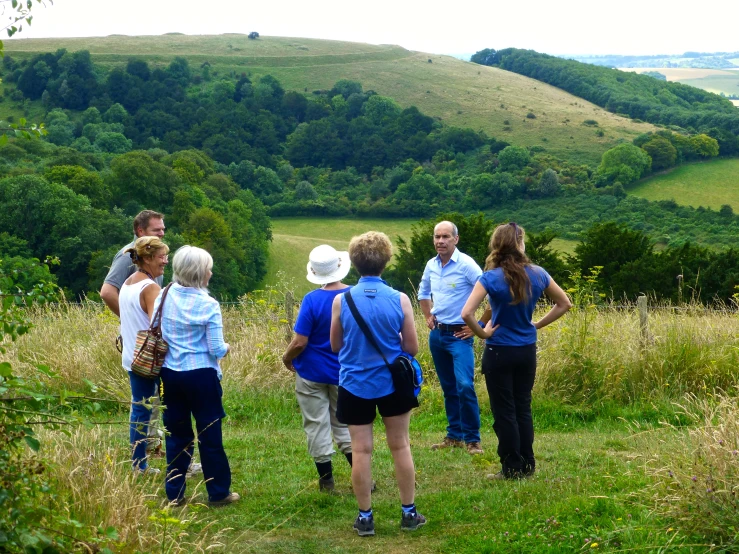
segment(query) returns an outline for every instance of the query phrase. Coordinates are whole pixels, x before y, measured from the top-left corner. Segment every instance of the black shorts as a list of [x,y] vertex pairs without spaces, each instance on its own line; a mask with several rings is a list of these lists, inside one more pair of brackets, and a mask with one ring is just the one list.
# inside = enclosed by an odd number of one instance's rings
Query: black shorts
[[383,397],[372,399],[365,399],[357,396],[340,386],[338,390],[338,395],[336,416],[339,422],[348,425],[364,425],[374,423],[377,409],[382,417],[391,417],[404,414],[419,406],[417,398],[402,397],[395,392]]

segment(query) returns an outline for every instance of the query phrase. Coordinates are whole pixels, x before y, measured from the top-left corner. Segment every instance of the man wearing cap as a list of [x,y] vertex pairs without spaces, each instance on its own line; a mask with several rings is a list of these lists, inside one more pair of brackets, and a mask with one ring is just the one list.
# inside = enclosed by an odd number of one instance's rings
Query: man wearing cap
[[332,470],[333,442],[337,443],[338,448],[352,465],[351,439],[348,427],[337,420],[336,415],[340,364],[337,355],[331,349],[329,337],[333,302],[335,297],[351,288],[341,282],[351,268],[348,252],[338,252],[330,245],[321,245],[311,251],[307,268],[307,280],[322,287],[307,294],[303,299],[294,329],[295,335],[283,356],[283,363],[287,369],[296,373],[296,394],[303,418],[303,425],[307,438],[309,454],[313,457],[319,476],[319,490],[331,491],[335,488]]
[[480,444],[480,415],[478,401],[474,385],[474,368],[473,333],[464,323],[461,317],[461,310],[483,271],[473,259],[456,248],[459,239],[457,227],[449,221],[442,221],[435,226],[433,240],[438,255],[426,263],[418,294],[418,299],[429,329],[429,346],[445,400],[445,409],[448,422],[447,433],[442,442],[433,445],[432,450],[455,447],[466,447],[468,453],[474,455],[483,453]]

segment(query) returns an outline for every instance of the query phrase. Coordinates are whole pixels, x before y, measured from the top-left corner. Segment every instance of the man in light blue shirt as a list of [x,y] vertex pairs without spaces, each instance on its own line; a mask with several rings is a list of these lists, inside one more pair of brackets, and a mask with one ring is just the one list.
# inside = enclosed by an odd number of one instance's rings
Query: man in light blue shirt
[[461,310],[483,271],[473,259],[456,248],[459,239],[457,227],[449,221],[442,221],[434,228],[434,244],[438,255],[430,260],[426,265],[419,288],[418,299],[430,331],[429,346],[445,400],[445,408],[448,421],[447,434],[441,443],[432,445],[434,449],[466,446],[467,451],[472,455],[484,453],[480,446],[480,412],[474,385],[474,367],[473,334],[461,319]]

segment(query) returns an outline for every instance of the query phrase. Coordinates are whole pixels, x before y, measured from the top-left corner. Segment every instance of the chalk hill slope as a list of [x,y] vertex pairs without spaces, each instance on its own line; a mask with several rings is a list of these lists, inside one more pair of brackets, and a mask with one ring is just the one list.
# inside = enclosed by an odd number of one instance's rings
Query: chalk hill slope
[[[70,51],[89,50],[96,63],[113,66],[123,64],[132,58],[145,59],[153,64],[166,64],[177,56],[186,57],[196,72],[207,61],[214,77],[245,73],[257,77],[268,73],[279,79],[287,89],[307,91],[330,88],[338,80],[344,78],[361,82],[365,88],[395,99],[404,107],[415,105],[423,112],[451,125],[481,129],[490,135],[517,145],[540,146],[555,155],[597,165],[603,151],[613,146],[621,139],[630,140],[639,133],[653,130],[653,126],[617,116],[559,89],[520,75],[495,68],[481,66],[447,56],[410,51],[398,46],[297,38],[267,37],[251,40],[244,35],[195,36],[169,34],[158,36],[28,39],[6,40],[5,49],[8,54],[19,59],[43,52],[65,48]],[[598,127],[582,124],[588,120],[597,121]]]

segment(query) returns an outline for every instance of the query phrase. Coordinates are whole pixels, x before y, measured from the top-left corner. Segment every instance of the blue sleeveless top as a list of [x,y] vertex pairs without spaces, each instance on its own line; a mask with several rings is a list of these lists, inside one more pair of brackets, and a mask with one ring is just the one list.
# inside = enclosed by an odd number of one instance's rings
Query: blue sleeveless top
[[[342,294],[340,319],[343,331],[343,345],[338,355],[340,366],[339,385],[360,398],[373,399],[389,395],[394,392],[391,375],[381,356],[367,339],[355,320]],[[388,361],[392,363],[398,355],[402,354],[400,333],[404,320],[400,299],[400,293],[387,285],[380,277],[362,277],[356,286],[351,288],[351,294],[359,312],[363,317]]]

